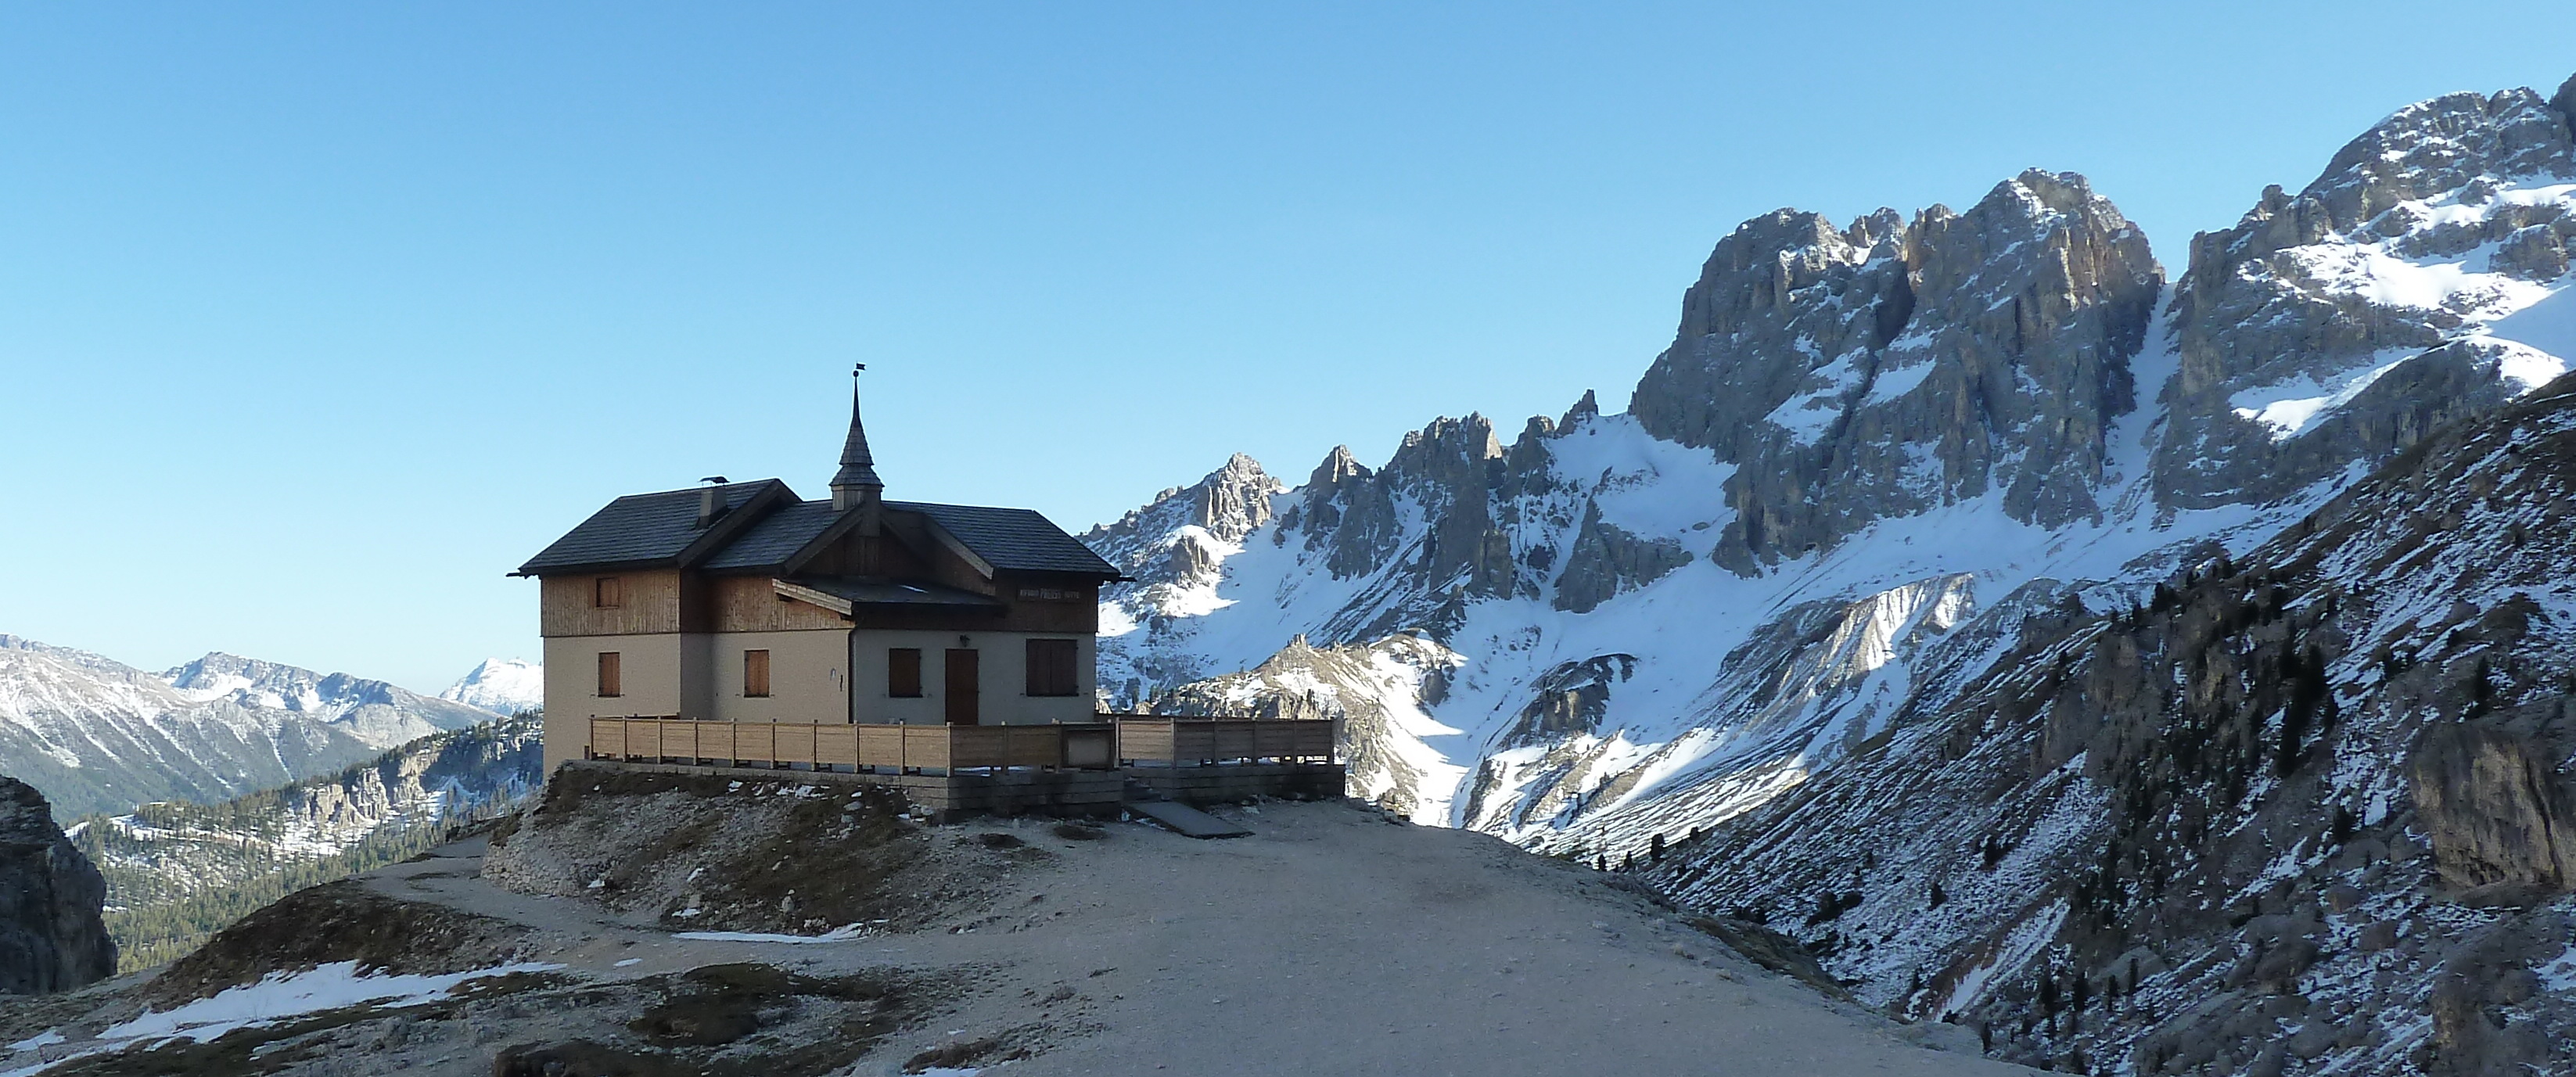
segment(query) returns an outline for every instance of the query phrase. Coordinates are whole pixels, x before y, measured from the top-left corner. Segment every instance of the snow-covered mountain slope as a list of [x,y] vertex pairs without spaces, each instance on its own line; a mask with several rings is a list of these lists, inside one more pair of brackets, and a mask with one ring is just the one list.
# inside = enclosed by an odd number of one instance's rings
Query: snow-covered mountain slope
[[489,817],[512,808],[542,781],[542,720],[530,714],[428,736],[341,771],[214,804],[159,801],[124,814],[86,816],[69,826],[75,843],[108,878],[109,923],[127,968],[157,964],[184,953],[195,941],[293,889],[373,868],[416,853],[464,821]]
[[2269,498],[2333,477],[2353,460],[2411,442],[2442,422],[2484,409],[2563,373],[2576,352],[2576,295],[2570,295],[2568,250],[2576,241],[2576,151],[2566,134],[2570,97],[2563,89],[2553,104],[2528,89],[2490,95],[2454,94],[2403,109],[2341,150],[2322,176],[2294,196],[2272,187],[2234,229],[2197,236],[2172,309],[2180,368],[2166,391],[2175,418],[2155,462],[2162,496],[2178,505]]
[[1643,876],[1687,904],[1757,919],[1800,937],[1862,998],[1907,1016],[1984,1023],[2007,1058],[2074,1071],[2389,1074],[2565,1073],[2576,1061],[2576,777],[2576,542],[2576,378],[2565,378],[2497,414],[2447,428],[2242,558],[2214,556],[2155,588],[2145,604],[2026,629],[2007,659],[1851,757],[1703,837],[1674,833],[1666,861]]
[[542,708],[543,703],[543,668],[541,664],[520,659],[488,658],[441,693],[438,698],[498,714],[509,715]]
[[1339,449],[1289,491],[1243,458],[1090,537],[1138,581],[1104,595],[1101,680],[1110,704],[1344,716],[1355,786],[1426,822],[1477,827],[1547,850],[1621,854],[1760,805],[1950,699],[2031,634],[2125,602],[2211,550],[2247,551],[2442,425],[2499,408],[2564,367],[2576,344],[2555,331],[2570,282],[2569,93],[2448,97],[2401,111],[2353,143],[2298,199],[2267,195],[2236,229],[2194,243],[2190,268],[2168,287],[2144,237],[2078,175],[2031,172],[2004,182],[1966,211],[1879,212],[1840,227],[1794,210],[1757,217],[1723,240],[1684,299],[1681,328],[1620,415],[1602,414],[1589,394],[1561,419],[1532,418],[1507,446],[1482,416],[1431,422],[1374,471]]
[[491,712],[420,696],[387,683],[215,654],[157,676],[89,653],[0,634],[0,770],[39,788],[66,815],[122,810],[154,800],[217,801],[336,770],[422,736],[490,721]]

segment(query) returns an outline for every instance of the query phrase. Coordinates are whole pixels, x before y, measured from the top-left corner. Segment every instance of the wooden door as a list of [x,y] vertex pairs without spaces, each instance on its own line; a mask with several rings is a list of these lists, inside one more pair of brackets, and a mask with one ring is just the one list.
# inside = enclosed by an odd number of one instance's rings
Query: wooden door
[[980,723],[979,698],[980,671],[979,650],[952,648],[945,651],[945,717],[949,724],[972,725]]

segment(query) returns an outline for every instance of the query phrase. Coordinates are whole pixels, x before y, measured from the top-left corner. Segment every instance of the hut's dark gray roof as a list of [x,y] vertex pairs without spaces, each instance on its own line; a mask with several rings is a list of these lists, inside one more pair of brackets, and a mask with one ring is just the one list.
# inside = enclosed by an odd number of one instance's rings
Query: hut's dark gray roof
[[1084,574],[1116,579],[1121,573],[1089,548],[1034,510],[888,501],[888,509],[924,513],[996,569]]
[[702,567],[712,570],[765,568],[780,565],[831,525],[839,516],[830,500],[790,503],[774,511],[703,563]]
[[[637,565],[674,560],[708,532],[697,524],[702,487],[624,496],[617,498],[540,552],[517,570],[524,575],[589,566]],[[772,486],[784,487],[775,479],[719,486],[727,514],[718,518],[714,526],[723,527],[735,511]]]
[[[707,532],[697,526],[698,489],[621,496],[522,566],[521,574],[671,562]],[[1064,573],[1116,578],[1118,570],[1039,513],[1033,510],[889,501],[887,511],[924,515],[997,570]],[[753,570],[779,566],[841,518],[829,501],[787,501],[744,526],[697,566],[711,570]],[[772,485],[792,497],[777,480],[721,486],[729,514]]]

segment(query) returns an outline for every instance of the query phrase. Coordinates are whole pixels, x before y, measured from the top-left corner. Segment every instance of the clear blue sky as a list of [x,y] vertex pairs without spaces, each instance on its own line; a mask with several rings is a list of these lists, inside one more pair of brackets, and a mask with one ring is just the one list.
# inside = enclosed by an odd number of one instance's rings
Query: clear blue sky
[[1077,531],[1247,451],[1293,482],[1340,442],[1373,462],[1436,414],[1554,415],[1590,386],[1614,409],[1674,327],[1678,296],[1713,243],[1743,218],[1786,204],[1837,214],[1968,202],[2026,165],[2082,171],[2142,224],[2173,271],[2192,231],[2231,224],[2266,183],[2304,184],[2344,140],[2402,104],[2448,90],[2555,84],[2576,69],[2576,4],[1961,4],[1806,3],[1728,5],[1050,4],[23,4],[0,10],[0,629],[159,668],[216,648],[435,690],[487,654],[535,654],[533,585],[502,574],[608,498],[715,475],[778,476],[819,497],[839,446],[848,363],[871,363],[871,432],[892,496],[1035,506]]

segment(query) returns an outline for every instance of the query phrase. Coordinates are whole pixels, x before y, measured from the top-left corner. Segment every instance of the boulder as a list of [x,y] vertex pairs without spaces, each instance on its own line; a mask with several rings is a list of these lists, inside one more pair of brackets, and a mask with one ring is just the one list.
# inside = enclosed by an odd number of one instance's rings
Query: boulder
[[2559,894],[2576,888],[2576,796],[2527,740],[2491,727],[2461,723],[2434,726],[2425,732],[2409,764],[2414,798],[2424,832],[2430,837],[2440,875],[2452,886],[2468,891],[2508,882]]
[[0,776],[0,993],[27,994],[65,991],[103,979],[115,972],[117,951],[101,919],[106,890],[104,877],[71,843],[54,822],[49,803],[35,788],[15,779]]

